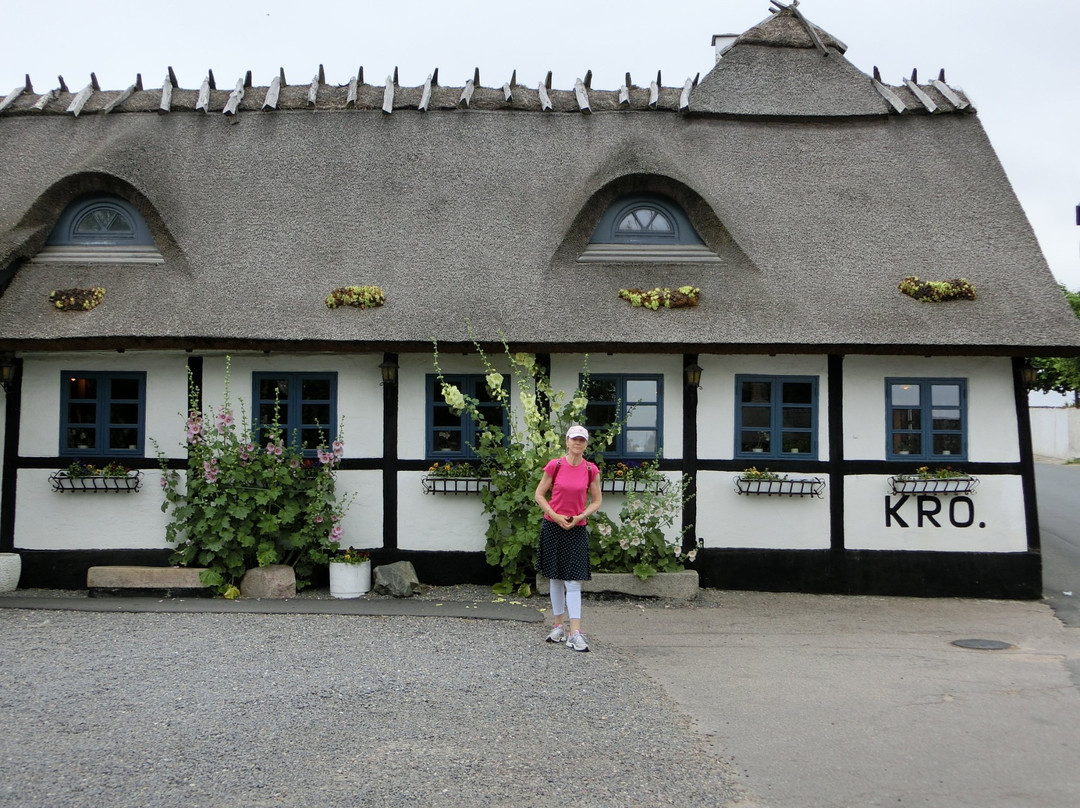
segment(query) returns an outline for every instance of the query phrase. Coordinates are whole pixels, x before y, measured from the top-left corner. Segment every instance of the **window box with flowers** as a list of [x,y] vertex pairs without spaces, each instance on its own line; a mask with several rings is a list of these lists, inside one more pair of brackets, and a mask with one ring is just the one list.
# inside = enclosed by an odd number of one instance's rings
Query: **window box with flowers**
[[76,491],[102,492],[107,491],[139,491],[142,479],[142,471],[131,470],[116,462],[112,462],[102,467],[96,467],[76,460],[66,469],[56,472],[48,477],[55,492]]
[[914,473],[897,475],[889,478],[890,487],[893,494],[969,494],[974,492],[979,483],[978,479],[962,471],[948,467],[934,469],[924,466],[917,469]]
[[783,496],[790,497],[818,497],[822,499],[826,481],[818,477],[791,477],[785,474],[780,474],[764,469],[759,470],[755,467],[751,467],[735,476],[735,485],[737,493],[741,495]]
[[490,476],[481,476],[480,470],[469,463],[440,463],[436,462],[428,469],[426,474],[421,481],[425,493],[432,494],[468,494],[479,495],[482,491],[490,489],[491,480]]
[[662,494],[668,489],[668,479],[658,471],[656,463],[630,461],[628,462],[618,462],[613,465],[605,466],[601,482],[601,489],[603,493],[624,494],[631,492],[640,493],[647,492]]

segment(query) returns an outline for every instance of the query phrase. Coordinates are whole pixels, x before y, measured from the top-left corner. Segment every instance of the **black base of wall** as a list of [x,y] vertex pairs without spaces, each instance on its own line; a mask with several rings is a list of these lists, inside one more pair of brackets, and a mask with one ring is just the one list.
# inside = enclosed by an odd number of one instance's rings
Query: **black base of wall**
[[[169,567],[170,550],[96,550],[40,551],[19,550],[22,566],[19,587],[25,588],[68,589],[87,589],[87,571],[91,566],[122,565]],[[388,550],[372,551],[373,566],[404,560],[411,561],[422,584],[440,586],[467,583],[490,585],[496,583],[500,577],[497,569],[488,565],[483,552],[427,552]],[[328,586],[328,570],[322,569],[316,571],[311,585],[324,587]]]
[[16,550],[21,557],[22,570],[19,584],[20,588],[71,589],[87,589],[87,570],[93,566],[121,565],[169,567],[170,550],[82,550],[50,551]]
[[895,551],[815,551],[728,549],[702,549],[695,564],[702,586],[730,590],[777,591],[835,594],[929,597],[969,597],[1003,599],[1038,599],[1042,598],[1041,557],[1038,553],[974,553]]
[[[1042,598],[1041,557],[1038,553],[968,553],[888,551],[811,551],[732,549],[702,549],[695,564],[702,586],[721,589],[835,594],[1018,599]],[[86,589],[88,567],[99,565],[169,566],[169,550],[81,550],[77,551],[21,551],[22,569],[20,588]],[[442,586],[466,583],[490,585],[499,581],[499,571],[487,564],[484,552],[460,552],[377,550],[372,552],[373,566],[404,560],[411,561],[422,584]],[[311,584],[324,587],[328,585],[328,572],[320,569]]]

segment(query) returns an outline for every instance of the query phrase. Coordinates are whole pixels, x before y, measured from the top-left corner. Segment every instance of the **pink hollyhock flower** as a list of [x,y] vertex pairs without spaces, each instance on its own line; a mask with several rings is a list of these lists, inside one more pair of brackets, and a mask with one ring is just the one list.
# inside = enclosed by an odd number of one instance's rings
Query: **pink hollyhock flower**
[[315,524],[319,524],[323,522],[323,517],[320,515],[316,515],[314,519]]
[[318,451],[318,458],[320,463],[325,464],[333,463],[334,457],[330,452],[320,449]]
[[343,534],[343,529],[340,524],[335,524],[332,529],[330,533],[330,541],[335,542],[340,542],[341,538]]
[[332,445],[333,454],[337,458],[341,458],[343,455],[343,444],[341,441],[335,440]]

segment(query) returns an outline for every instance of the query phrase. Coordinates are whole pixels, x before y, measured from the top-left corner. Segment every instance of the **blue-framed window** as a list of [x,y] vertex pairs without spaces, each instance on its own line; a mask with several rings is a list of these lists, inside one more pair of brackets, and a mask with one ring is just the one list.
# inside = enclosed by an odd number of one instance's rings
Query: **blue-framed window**
[[966,379],[888,378],[886,380],[887,436],[886,457],[890,460],[934,460],[946,462],[966,459],[967,445],[966,410]]
[[621,198],[610,205],[601,218],[594,232],[591,243],[604,244],[661,244],[703,245],[702,241],[685,213],[679,205],[666,197],[655,194],[637,194]]
[[252,375],[253,384],[254,420],[257,441],[261,444],[268,442],[263,430],[277,421],[289,442],[304,449],[304,455],[315,456],[318,446],[329,446],[334,439],[337,420],[336,409],[336,394],[337,374],[333,372],[314,373],[292,372],[283,373],[257,372]]
[[61,377],[60,455],[80,457],[142,457],[144,448],[146,372],[105,372],[63,371]]
[[104,195],[92,195],[79,198],[73,202],[62,212],[45,244],[56,246],[152,246],[156,243],[142,215],[129,203],[117,197]]
[[766,458],[780,458],[805,455],[816,460],[818,449],[818,377],[805,376],[740,375],[735,376],[736,394],[736,457],[749,459]]
[[[443,398],[441,383],[437,375],[429,374],[426,378],[426,451],[428,459],[460,461],[477,459],[473,448],[478,439],[476,422],[465,412],[455,416]],[[455,386],[465,395],[476,399],[479,403],[479,408],[487,423],[499,426],[507,435],[506,410],[487,389],[486,377],[482,374],[444,374],[445,383]]]
[[610,448],[602,453],[605,458],[641,459],[654,457],[663,447],[663,376],[659,374],[594,374],[589,376],[586,392],[589,401],[585,413],[585,426],[591,430],[605,428],[625,419],[625,425]]

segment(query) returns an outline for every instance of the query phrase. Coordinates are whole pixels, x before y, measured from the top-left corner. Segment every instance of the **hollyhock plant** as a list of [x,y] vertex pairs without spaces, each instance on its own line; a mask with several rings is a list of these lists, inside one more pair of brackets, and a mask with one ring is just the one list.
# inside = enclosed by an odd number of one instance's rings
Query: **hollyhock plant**
[[[504,364],[511,370],[516,396],[491,389],[497,381],[501,386],[503,375],[494,367],[479,342],[473,341],[483,367],[489,395],[499,404],[500,422],[489,420],[493,408],[446,381],[439,363],[438,343],[434,344],[434,365],[444,400],[453,414],[465,413],[473,421],[476,440],[469,448],[475,455],[477,464],[491,480],[490,487],[479,491],[488,518],[486,562],[501,569],[502,580],[492,588],[501,595],[515,592],[526,597],[532,592],[529,582],[534,576],[535,546],[542,516],[533,496],[547,461],[562,454],[567,427],[585,422],[589,385],[587,358],[576,390],[555,390],[546,371],[532,353],[512,353],[503,341]],[[688,497],[683,479],[667,486],[666,492],[650,491],[631,500],[617,522],[605,516],[601,510],[591,517],[590,548],[594,566],[607,571],[632,572],[644,579],[657,572],[683,568],[684,555],[671,553],[670,546],[679,546],[682,534],[673,525]],[[590,426],[589,451],[602,452],[610,448],[626,423],[622,420],[599,427]],[[596,543],[602,536],[604,541],[602,554]],[[667,533],[679,534],[669,542]],[[602,454],[596,458],[603,465]]]
[[[343,532],[339,523],[348,505],[335,492],[335,463],[315,463],[304,457],[304,449],[289,442],[279,423],[259,424],[258,431],[265,440],[265,451],[251,438],[255,431],[243,411],[235,418],[229,399],[229,361],[227,357],[224,401],[213,413],[204,415],[198,410],[199,390],[191,383],[186,446],[188,458],[186,473],[171,467],[158,447],[163,474],[163,511],[171,515],[165,535],[174,546],[171,564],[204,567],[200,580],[223,594],[237,585],[247,569],[281,563],[294,567],[298,590],[307,584],[316,566],[326,564],[329,556],[338,547],[323,523],[333,521],[339,541]],[[309,449],[322,457],[336,458],[334,452],[323,446]],[[343,454],[340,425],[334,451]],[[203,428],[213,422],[216,429]]]

